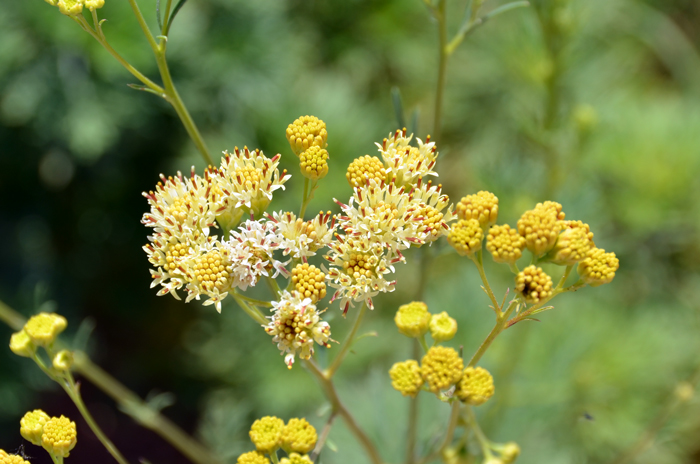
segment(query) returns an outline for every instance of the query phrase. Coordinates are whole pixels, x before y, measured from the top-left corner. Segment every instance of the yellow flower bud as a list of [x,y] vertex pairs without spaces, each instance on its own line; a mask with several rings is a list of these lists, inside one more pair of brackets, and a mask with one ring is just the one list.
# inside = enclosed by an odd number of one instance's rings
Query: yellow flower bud
[[91,11],[98,9],[103,7],[105,3],[105,0],[84,0],[85,7],[86,7]]
[[384,165],[380,159],[376,157],[371,157],[367,154],[352,161],[347,170],[346,177],[351,187],[355,188],[359,187],[363,187],[367,184],[369,180],[373,180],[380,186],[386,179],[387,175]]
[[606,253],[604,249],[596,248],[589,250],[585,259],[579,263],[577,270],[579,275],[583,281],[592,287],[594,287],[608,283],[612,281],[619,266],[619,261],[614,252]]
[[279,418],[272,416],[266,416],[255,421],[252,425],[249,434],[251,440],[256,447],[257,451],[268,454],[279,448],[281,440],[282,432],[284,428],[284,422]]
[[589,250],[594,247],[593,241],[589,239],[589,235],[583,227],[575,227],[573,228],[566,228],[561,232],[553,249],[544,257],[555,264],[564,265],[573,265],[585,259]]
[[478,251],[482,248],[483,235],[483,231],[479,222],[477,219],[470,219],[466,220],[462,220],[452,225],[447,237],[448,242],[460,255],[464,256],[471,255]]
[[51,345],[59,334],[67,327],[67,322],[65,318],[55,313],[47,313],[43,312],[30,318],[25,325],[24,330],[31,339],[35,345],[46,347]]
[[494,225],[488,231],[486,247],[491,254],[495,262],[500,263],[514,264],[522,255],[522,250],[526,247],[525,238],[519,235],[517,231],[506,224],[507,225]]
[[62,350],[56,354],[52,362],[54,368],[59,371],[67,371],[71,369],[74,360],[73,353],[67,350]]
[[50,418],[43,410],[35,410],[26,413],[20,421],[20,434],[28,441],[35,445],[40,446],[42,445],[42,438],[44,427]]
[[289,453],[294,452],[304,454],[309,453],[314,447],[318,438],[315,428],[304,419],[292,418],[283,429],[282,436],[282,447]]
[[75,16],[81,13],[83,8],[84,0],[58,0],[57,4],[60,12],[64,15]]
[[495,390],[491,374],[486,370],[480,367],[467,367],[464,371],[456,390],[456,394],[461,401],[471,405],[478,406],[484,403],[493,395]]
[[547,201],[543,203],[538,203],[534,209],[525,212],[518,221],[517,225],[519,234],[525,238],[526,246],[534,255],[538,256],[548,251],[553,248],[562,229],[565,215],[562,211],[562,206],[555,202]]
[[27,333],[23,330],[15,333],[11,336],[10,345],[9,345],[12,352],[20,356],[27,357],[33,357],[36,351],[36,347]]
[[392,380],[392,387],[403,394],[403,396],[409,396],[414,397],[419,393],[420,389],[424,382],[423,378],[421,376],[421,370],[416,360],[408,360],[403,362],[395,363],[390,370],[389,374]]
[[457,324],[456,320],[450,317],[447,312],[442,312],[432,316],[429,327],[432,338],[437,342],[441,342],[450,340],[455,336],[457,329]]
[[428,384],[429,390],[436,394],[449,388],[460,380],[464,366],[463,360],[456,351],[452,348],[440,346],[433,346],[423,357],[421,363],[421,375]]
[[326,296],[325,274],[319,269],[314,266],[307,263],[299,264],[292,270],[291,278],[296,290],[302,299],[309,298],[315,304]]
[[395,323],[400,333],[408,337],[419,337],[423,335],[428,331],[431,318],[431,314],[428,312],[428,308],[426,304],[422,302],[411,302],[411,303],[400,306],[395,316]]
[[243,454],[239,456],[237,460],[237,464],[270,464],[270,460],[258,451],[252,451]]
[[286,131],[286,136],[294,153],[298,156],[303,152],[312,146],[316,146],[320,148],[326,148],[327,144],[327,134],[325,122],[313,116],[302,116],[289,125]]
[[504,463],[505,464],[511,464],[516,460],[520,453],[520,448],[517,443],[513,442],[509,442],[503,445],[501,452],[501,457]]
[[77,443],[77,433],[75,423],[62,415],[60,418],[52,417],[44,426],[42,437],[42,447],[47,451],[55,456],[64,458],[69,456],[70,451],[74,448]]
[[544,272],[540,267],[531,265],[522,270],[516,277],[516,289],[524,298],[527,303],[537,303],[551,296],[553,292],[553,285],[551,277]]
[[9,454],[0,448],[0,464],[30,464],[29,461],[25,461],[20,455]]
[[484,230],[490,226],[495,224],[498,216],[498,199],[493,193],[486,191],[481,191],[476,194],[468,195],[462,198],[456,206],[456,212],[459,218],[463,220],[476,219]]
[[291,453],[288,458],[283,458],[280,460],[280,464],[313,464],[313,462],[306,454],[302,455],[295,453]]
[[310,147],[299,155],[300,163],[300,168],[302,175],[312,180],[318,180],[326,176],[329,170],[327,162],[329,156],[327,150],[314,145]]

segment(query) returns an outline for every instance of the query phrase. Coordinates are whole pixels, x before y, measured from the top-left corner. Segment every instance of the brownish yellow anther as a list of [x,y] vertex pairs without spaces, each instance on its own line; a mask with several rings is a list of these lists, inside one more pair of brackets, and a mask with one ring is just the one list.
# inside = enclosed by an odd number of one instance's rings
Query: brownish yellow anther
[[486,242],[486,248],[491,254],[495,262],[500,263],[514,264],[522,256],[522,252],[525,248],[525,238],[520,235],[517,231],[506,224],[507,225],[494,225],[489,229]]
[[257,451],[268,454],[279,448],[281,444],[282,434],[284,427],[284,422],[279,418],[272,416],[266,416],[257,420],[253,423],[249,432],[250,439],[256,447]]
[[475,219],[479,222],[482,228],[486,229],[490,226],[496,223],[498,215],[498,199],[493,193],[486,191],[480,191],[477,193],[463,197],[456,206],[456,212],[459,218],[464,220]]
[[313,146],[321,148],[326,148],[327,144],[327,132],[325,123],[314,116],[307,115],[299,118],[289,125],[286,131],[286,136],[294,153],[298,155]]
[[538,256],[548,251],[553,248],[563,227],[563,222],[565,215],[562,211],[562,206],[555,202],[547,201],[543,203],[538,203],[534,209],[525,212],[518,221],[517,225],[519,234],[525,238],[526,246],[534,255]]
[[408,360],[407,361],[396,363],[392,366],[389,372],[390,377],[392,380],[392,387],[398,391],[404,396],[414,397],[419,393],[421,386],[425,383],[421,375],[421,369],[416,360]]
[[23,457],[5,452],[4,450],[0,449],[0,464],[30,464],[30,462],[23,459]]
[[553,290],[553,285],[551,277],[544,272],[541,268],[534,265],[530,265],[521,271],[516,277],[516,289],[524,298],[527,303],[537,303],[552,296]]
[[481,225],[477,219],[469,219],[465,220],[461,220],[451,226],[447,238],[448,242],[460,255],[465,256],[474,254],[482,248],[483,232]]
[[318,438],[316,429],[303,418],[291,418],[284,428],[281,441],[283,449],[289,453],[294,452],[304,454],[309,453],[314,447]]
[[374,180],[379,186],[383,183],[387,176],[384,165],[380,159],[376,157],[372,157],[365,155],[352,161],[347,170],[346,177],[351,187],[355,188],[367,185],[368,181]]
[[549,252],[545,258],[556,264],[563,265],[573,265],[584,260],[587,255],[589,250],[594,247],[592,240],[590,240],[589,235],[584,227],[575,227],[573,228],[566,228],[561,232],[553,249]]
[[421,361],[421,375],[432,393],[438,394],[441,390],[446,390],[459,381],[463,372],[464,364],[458,353],[452,348],[440,346],[434,346],[424,355]]
[[423,335],[428,331],[431,318],[427,305],[422,302],[413,302],[400,306],[395,316],[395,323],[400,333],[408,337],[419,337]]
[[619,266],[619,261],[614,252],[606,253],[604,249],[596,248],[589,250],[585,259],[579,263],[577,270],[579,275],[583,281],[592,287],[594,287],[608,283],[612,281]]
[[43,429],[42,440],[41,444],[44,449],[55,456],[64,458],[69,456],[70,451],[77,445],[77,437],[76,424],[62,415],[60,418],[54,417],[47,421]]
[[27,357],[33,357],[36,351],[36,347],[27,333],[23,330],[15,333],[11,336],[10,345],[9,345],[12,352],[20,356]]
[[47,313],[43,312],[30,318],[25,325],[24,330],[36,346],[50,346],[59,334],[67,327],[67,322],[65,318],[55,313]]
[[240,455],[237,460],[237,464],[270,464],[270,460],[262,453],[258,451],[252,451]]
[[42,437],[45,425],[51,418],[43,410],[36,410],[26,413],[20,421],[20,435],[33,444],[38,446],[42,446]]
[[329,170],[327,161],[329,157],[327,150],[315,145],[310,147],[299,155],[300,163],[300,169],[303,176],[313,180],[318,180],[326,176]]
[[302,298],[310,298],[314,304],[326,296],[325,274],[319,269],[313,265],[306,263],[296,265],[292,270],[292,281],[296,290]]
[[494,394],[495,390],[492,376],[487,370],[480,367],[467,367],[464,371],[455,392],[461,401],[471,405],[478,406],[486,402]]
[[438,314],[432,315],[429,327],[432,338],[437,342],[448,341],[454,337],[457,331],[457,324],[456,320],[450,317],[447,312],[444,311]]
[[313,464],[313,462],[306,454],[302,455],[295,453],[291,453],[288,457],[280,459],[280,464]]

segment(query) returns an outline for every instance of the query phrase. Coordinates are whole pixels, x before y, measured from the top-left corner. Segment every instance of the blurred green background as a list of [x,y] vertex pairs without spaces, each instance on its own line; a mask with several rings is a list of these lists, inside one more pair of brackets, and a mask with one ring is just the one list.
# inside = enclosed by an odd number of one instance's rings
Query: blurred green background
[[[500,221],[514,225],[521,212],[548,198],[562,203],[568,218],[590,223],[598,246],[617,253],[622,265],[613,284],[560,296],[539,323],[517,325],[498,339],[481,363],[494,374],[498,395],[478,411],[488,436],[497,441],[517,440],[523,450],[519,464],[612,463],[636,441],[672,399],[674,389],[700,367],[698,304],[700,296],[700,4],[695,0],[535,0],[530,8],[515,10],[490,22],[467,39],[450,61],[438,173],[452,199],[486,188],[500,196]],[[328,413],[320,390],[300,365],[288,372],[270,338],[229,301],[220,316],[211,308],[154,295],[142,246],[149,232],[138,222],[147,206],[140,193],[153,188],[158,174],[204,166],[173,111],[163,100],[125,87],[135,80],[73,22],[40,0],[3,2],[0,27],[0,298],[26,315],[43,310],[57,310],[70,320],[67,338],[95,327],[87,347],[99,364],[143,397],[169,391],[176,402],[163,412],[231,462],[252,447],[246,435],[251,422],[262,415],[305,416],[320,429]],[[178,88],[214,153],[244,145],[283,154],[282,163],[294,176],[271,208],[297,208],[303,183],[284,136],[286,126],[301,114],[315,114],[328,124],[331,169],[309,209],[338,210],[330,199],[350,197],[343,171],[354,157],[376,153],[374,145],[397,126],[390,88],[401,89],[407,121],[416,117],[418,137],[431,132],[437,60],[436,26],[421,0],[190,0],[175,21],[169,40],[169,60]],[[360,340],[338,376],[341,393],[391,463],[403,461],[408,401],[390,387],[387,369],[410,355],[410,341],[399,336],[391,320],[398,305],[412,300],[420,271],[416,252],[398,270],[397,292],[378,298],[364,328],[380,335]],[[62,393],[29,362],[0,349],[0,448],[13,452],[22,443],[17,424],[24,411],[38,407],[79,420],[80,442],[68,461],[76,464],[110,461]],[[451,344],[471,355],[494,323],[471,262],[444,252],[426,270],[429,279],[425,299],[433,312],[448,310],[461,328]],[[98,421],[133,463],[141,456],[155,464],[188,462],[154,434],[139,427],[87,382],[82,390]],[[700,462],[700,410],[697,398],[681,407],[634,463],[665,464]],[[158,77],[150,51],[126,2],[107,0],[105,32],[112,45],[146,75]],[[422,453],[441,436],[449,408],[426,394],[420,399]],[[366,457],[337,420],[323,463],[364,462]],[[485,260],[498,295],[512,284],[510,272]],[[342,340],[347,327],[335,303],[327,312],[336,339]],[[464,3],[448,0],[452,32],[463,15]],[[155,0],[140,0],[140,5],[155,30]],[[34,464],[50,462],[41,449],[26,448]],[[9,340],[11,331],[2,325],[0,339]],[[500,1],[490,0],[483,11],[494,9]]]

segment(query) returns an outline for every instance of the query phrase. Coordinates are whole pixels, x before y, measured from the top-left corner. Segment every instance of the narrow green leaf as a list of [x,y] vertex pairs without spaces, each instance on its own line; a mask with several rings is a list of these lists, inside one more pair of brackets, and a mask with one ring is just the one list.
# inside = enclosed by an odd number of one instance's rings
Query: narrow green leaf
[[179,0],[178,4],[175,7],[170,17],[167,22],[167,26],[165,30],[166,37],[169,33],[170,28],[176,16],[182,7],[183,7],[187,0]]
[[160,0],[157,0],[156,3],[156,10],[157,20],[159,27],[160,30],[164,29],[163,28],[162,19],[160,9]]
[[391,90],[392,103],[394,108],[396,120],[398,124],[398,129],[406,127],[403,107],[401,93],[399,87],[393,86]]

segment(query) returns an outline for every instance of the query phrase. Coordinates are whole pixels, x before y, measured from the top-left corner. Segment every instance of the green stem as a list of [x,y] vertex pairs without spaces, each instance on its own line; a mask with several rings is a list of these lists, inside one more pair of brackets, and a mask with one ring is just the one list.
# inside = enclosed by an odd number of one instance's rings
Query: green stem
[[260,324],[265,326],[269,324],[270,321],[254,306],[251,306],[245,299],[241,298],[243,296],[235,292],[231,292],[232,297],[234,298],[242,310],[247,314],[254,320]]
[[130,5],[144,34],[146,37],[154,53],[157,55],[159,50],[158,44],[156,43],[155,39],[150,30],[135,0],[129,0]]
[[237,293],[237,296],[243,300],[253,305],[261,307],[265,307],[269,308],[272,307],[272,303],[269,301],[265,301],[257,299],[252,298],[244,295],[240,293]]
[[164,47],[167,42],[167,37],[166,35],[169,29],[170,12],[171,10],[172,0],[167,0],[165,12],[162,24],[161,35],[164,37],[161,37],[159,46]]
[[308,370],[317,378],[327,399],[330,401],[333,411],[341,416],[352,433],[363,447],[373,464],[382,464],[383,462],[376,448],[364,431],[359,426],[352,415],[339,399],[337,392],[331,378],[320,369],[312,359],[303,361]]
[[501,314],[502,310],[491,288],[484,270],[483,263],[483,250],[479,250],[475,255],[469,255],[469,257],[475,264],[477,268],[486,292],[491,300],[493,307],[493,309],[497,316]]
[[485,459],[489,459],[493,457],[491,450],[491,443],[485,435],[479,425],[472,407],[470,405],[466,408],[470,426],[474,432],[475,435],[484,455]]
[[332,411],[319,437],[316,445],[313,451],[310,456],[311,461],[316,462],[316,460],[320,454],[327,440],[334,421],[338,412]]
[[[406,454],[406,464],[415,464],[415,449],[417,433],[418,417],[418,408],[419,396],[417,395],[410,399],[408,417],[407,441]],[[415,338],[412,342],[412,359],[418,359],[420,355],[420,348],[419,343]]]
[[83,401],[78,388],[69,370],[66,374],[67,383],[59,382],[78,409],[90,428],[109,453],[113,456],[115,460],[121,464],[128,464],[128,462],[121,454],[115,446],[104,433],[95,421]]
[[338,353],[332,363],[330,367],[326,370],[325,374],[329,379],[332,378],[335,373],[340,366],[344,358],[352,344],[363,319],[364,315],[368,308],[366,303],[363,303],[349,334],[343,343]]
[[435,460],[442,456],[443,452],[449,447],[454,437],[460,414],[461,407],[461,403],[458,399],[453,401],[451,411],[445,438],[438,450],[430,454],[422,459],[419,464],[426,464]]
[[556,287],[555,286],[555,290],[558,290],[563,288],[565,283],[573,269],[574,265],[568,265],[565,270],[565,271]]
[[517,302],[514,300],[505,311],[497,315],[497,320],[495,326],[481,345],[468,364],[472,367],[476,365],[495,339],[506,327],[508,319],[517,306]]
[[299,217],[303,222],[305,212],[307,207],[308,201],[307,197],[308,193],[309,185],[309,178],[305,177],[304,180],[304,186],[303,190],[302,201],[300,209]]
[[51,458],[54,463],[55,464],[63,464],[63,457],[61,456],[56,456],[52,453],[47,451],[51,457]]
[[277,451],[276,450],[271,453],[270,452],[270,457],[273,464],[279,464],[279,459],[277,453]]
[[435,100],[433,136],[431,140],[438,142],[441,136],[441,126],[443,99],[446,79],[447,62],[449,55],[447,52],[447,35],[446,12],[446,0],[438,0],[438,6],[433,10],[434,16],[438,23],[438,40],[439,54],[438,71]]

